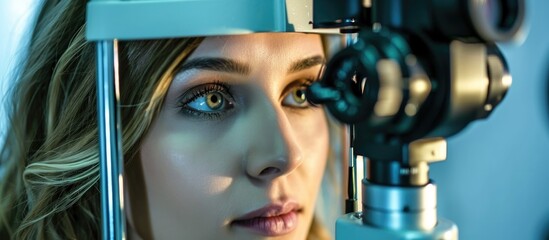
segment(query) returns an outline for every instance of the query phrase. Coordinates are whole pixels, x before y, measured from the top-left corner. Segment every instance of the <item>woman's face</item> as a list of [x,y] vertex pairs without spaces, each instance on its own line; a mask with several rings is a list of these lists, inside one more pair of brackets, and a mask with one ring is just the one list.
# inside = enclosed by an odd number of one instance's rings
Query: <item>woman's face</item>
[[144,186],[130,186],[130,199],[140,196],[133,188],[140,188],[147,200],[131,201],[130,224],[142,237],[151,236],[157,239],[243,239],[269,238],[305,239],[311,224],[315,202],[325,167],[328,153],[328,128],[323,109],[308,105],[304,95],[304,88],[316,78],[324,60],[321,38],[317,35],[292,33],[265,33],[237,36],[207,37],[191,56],[183,63],[182,70],[177,73],[167,93],[163,107],[141,145],[140,156]]

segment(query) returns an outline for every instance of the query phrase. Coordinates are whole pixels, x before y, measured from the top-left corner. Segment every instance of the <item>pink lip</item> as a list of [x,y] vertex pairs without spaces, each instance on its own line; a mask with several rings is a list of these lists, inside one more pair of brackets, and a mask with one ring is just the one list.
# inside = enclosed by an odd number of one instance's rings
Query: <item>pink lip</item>
[[296,229],[298,217],[297,216],[300,210],[299,205],[294,202],[286,202],[282,204],[270,204],[266,206],[248,213],[232,221],[231,225],[248,229],[255,233],[266,236],[278,236],[286,234]]

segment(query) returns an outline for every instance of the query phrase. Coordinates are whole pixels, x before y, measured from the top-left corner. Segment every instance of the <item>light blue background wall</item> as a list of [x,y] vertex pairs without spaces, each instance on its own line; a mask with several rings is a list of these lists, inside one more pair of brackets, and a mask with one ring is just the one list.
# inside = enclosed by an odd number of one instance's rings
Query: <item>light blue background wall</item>
[[[446,162],[435,164],[431,166],[431,176],[439,185],[439,215],[452,220],[458,224],[461,239],[549,239],[549,156],[549,96],[549,0],[529,0],[527,4],[529,27],[529,35],[521,46],[502,46],[513,75],[513,84],[506,98],[488,120],[474,123],[459,135],[449,139],[449,156]],[[13,55],[21,52],[16,47],[20,41],[19,36],[23,31],[26,19],[30,13],[29,7],[36,5],[35,0],[0,0],[0,97],[3,97],[7,81],[7,69],[15,63]],[[0,118],[0,132],[5,130],[4,120]]]
[[5,132],[4,104],[5,94],[8,88],[10,81],[9,81],[13,68],[17,66],[18,61],[16,57],[24,54],[24,50],[19,47],[24,44],[25,41],[21,39],[22,35],[29,30],[27,26],[33,14],[32,9],[36,7],[38,1],[34,0],[0,0],[0,143],[2,143],[2,137]]

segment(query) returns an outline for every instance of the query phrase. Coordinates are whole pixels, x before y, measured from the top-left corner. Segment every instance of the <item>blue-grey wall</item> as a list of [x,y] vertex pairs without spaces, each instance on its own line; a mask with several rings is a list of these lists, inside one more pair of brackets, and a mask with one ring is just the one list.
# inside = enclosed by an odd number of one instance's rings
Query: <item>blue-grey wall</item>
[[505,99],[487,120],[474,123],[461,133],[449,139],[448,160],[431,166],[431,176],[438,183],[439,195],[439,215],[457,222],[461,239],[549,239],[549,80],[549,0],[528,0],[527,7],[529,30],[528,36],[521,46],[506,45],[502,47],[511,69],[513,84]]
[[14,69],[17,65],[18,61],[17,57],[24,54],[24,50],[19,47],[27,42],[20,40],[24,34],[29,31],[28,25],[34,15],[33,11],[36,7],[38,3],[38,0],[0,0],[0,145],[3,141],[3,136],[5,132],[5,128],[4,107],[6,92],[9,88],[11,77]]

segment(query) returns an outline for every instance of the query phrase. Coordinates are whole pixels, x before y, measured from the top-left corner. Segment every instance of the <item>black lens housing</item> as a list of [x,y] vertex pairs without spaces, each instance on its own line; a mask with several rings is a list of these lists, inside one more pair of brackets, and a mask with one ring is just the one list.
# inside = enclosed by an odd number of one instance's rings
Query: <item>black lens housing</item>
[[511,41],[518,35],[524,22],[525,8],[525,0],[493,0],[489,1],[467,0],[448,0],[440,1],[432,0],[430,8],[436,19],[435,24],[437,31],[443,34],[444,37],[452,39],[459,39],[466,42],[494,42]]

